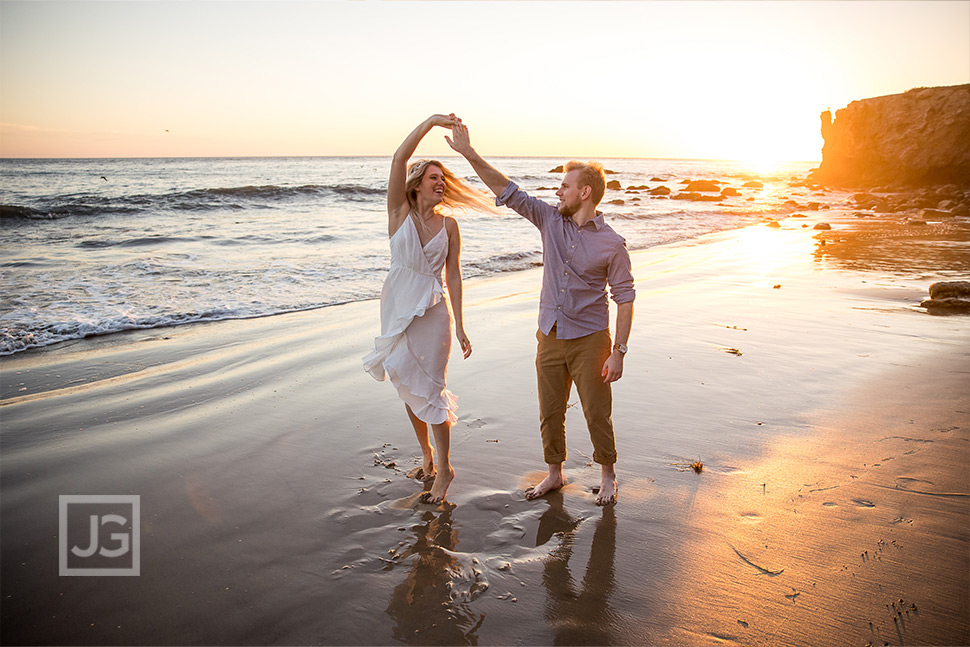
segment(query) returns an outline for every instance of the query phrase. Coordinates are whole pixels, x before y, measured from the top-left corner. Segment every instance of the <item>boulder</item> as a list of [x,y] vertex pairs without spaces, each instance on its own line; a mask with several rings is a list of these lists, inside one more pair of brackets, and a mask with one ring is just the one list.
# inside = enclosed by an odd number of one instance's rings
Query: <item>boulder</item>
[[930,285],[928,289],[931,299],[937,299],[957,298],[970,300],[970,281],[945,281],[943,282],[936,282]]
[[764,185],[762,182],[754,180],[743,183],[743,187],[748,188],[753,188],[762,189]]
[[730,187],[726,187],[721,190],[721,195],[727,197],[736,197],[741,195],[740,191],[734,188]]
[[721,190],[717,182],[706,180],[697,180],[689,183],[685,189],[689,192],[720,192]]
[[947,211],[942,211],[934,209],[921,209],[919,212],[919,217],[922,219],[937,219],[951,216],[951,213]]
[[649,195],[670,195],[671,191],[668,187],[664,186],[660,186],[655,188],[648,191]]
[[565,168],[561,165],[560,165],[549,171],[547,172],[552,173],[563,173]]
[[839,186],[898,186],[903,185],[922,186],[952,183],[965,187],[970,186],[970,84],[955,86],[912,89],[904,93],[854,101],[844,108],[837,111],[833,121],[830,111],[821,112],[821,131],[823,139],[822,162],[817,170],[809,175],[809,182]]
[[934,283],[929,286],[930,299],[922,301],[920,305],[932,313],[945,314],[970,312],[970,281],[947,281]]
[[939,314],[962,313],[966,313],[970,312],[970,300],[960,299],[929,299],[921,302],[920,306],[926,308],[929,312]]
[[625,205],[625,201],[622,199],[615,199],[610,201],[609,200],[608,204],[620,206]]
[[816,230],[831,230],[832,228],[830,224],[822,222],[818,223],[814,226],[815,231]]
[[615,180],[611,180],[606,183],[606,188],[613,190],[621,190],[621,185],[619,181]]
[[966,204],[960,204],[951,209],[950,213],[955,216],[959,216],[964,217],[970,216],[970,207]]
[[777,221],[771,221],[773,222],[769,222],[766,226],[772,228],[780,228],[781,224]]
[[687,193],[680,193],[671,197],[671,199],[698,201],[719,201],[723,198],[719,195],[704,195],[698,192],[691,192]]

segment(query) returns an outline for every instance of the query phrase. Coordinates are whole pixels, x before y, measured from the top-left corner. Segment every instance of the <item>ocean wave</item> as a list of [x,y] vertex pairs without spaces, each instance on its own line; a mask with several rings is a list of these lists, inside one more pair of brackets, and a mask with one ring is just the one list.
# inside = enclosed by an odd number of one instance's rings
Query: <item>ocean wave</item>
[[309,310],[347,303],[346,299],[325,303],[311,304],[285,309],[264,310],[237,310],[225,308],[216,308],[203,312],[191,312],[139,317],[121,316],[94,321],[88,320],[67,321],[36,327],[22,327],[15,325],[0,328],[0,356],[6,356],[30,349],[48,346],[62,342],[129,331],[172,327],[195,323],[242,319],[250,319]]
[[192,211],[237,210],[274,207],[276,203],[329,198],[354,202],[371,201],[383,198],[386,188],[351,184],[286,186],[271,185],[197,189],[161,194],[136,194],[113,197],[88,195],[51,196],[44,203],[33,205],[0,205],[0,218],[11,221],[56,220],[63,218],[120,214],[150,213],[157,210]]
[[516,271],[542,266],[542,253],[538,250],[525,251],[509,253],[492,256],[478,261],[464,262],[464,269],[468,276],[475,276]]
[[84,240],[77,243],[75,247],[87,249],[97,249],[115,247],[140,247],[190,241],[195,238],[176,237],[170,236],[146,236],[136,238],[121,240]]
[[19,221],[53,221],[75,216],[95,215],[109,213],[133,213],[139,210],[133,207],[112,205],[108,203],[99,201],[91,203],[58,203],[37,208],[17,205],[0,205],[0,219],[8,223]]

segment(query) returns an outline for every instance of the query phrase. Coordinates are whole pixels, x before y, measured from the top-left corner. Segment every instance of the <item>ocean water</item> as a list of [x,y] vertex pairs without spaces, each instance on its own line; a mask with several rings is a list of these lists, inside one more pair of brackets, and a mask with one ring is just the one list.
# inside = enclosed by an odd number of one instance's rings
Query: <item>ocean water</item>
[[[389,263],[386,229],[385,194],[390,159],[382,157],[307,158],[20,160],[0,161],[0,356],[91,335],[220,319],[259,317],[378,297]],[[601,207],[609,223],[636,249],[693,238],[715,231],[742,227],[792,209],[784,204],[815,163],[787,163],[762,176],[738,162],[695,160],[613,159],[602,160],[622,189],[608,190]],[[531,224],[504,207],[499,214],[461,215],[463,276],[474,277],[525,269],[541,263],[539,234]],[[533,195],[553,202],[561,176],[550,171],[565,160],[540,158],[494,158],[491,162]],[[648,194],[648,189],[666,185],[675,194],[684,190],[684,180],[713,179],[738,189],[742,195],[715,202],[676,200]],[[484,188],[464,159],[442,158],[443,162],[476,187]],[[742,187],[750,179],[763,181],[763,189]]]

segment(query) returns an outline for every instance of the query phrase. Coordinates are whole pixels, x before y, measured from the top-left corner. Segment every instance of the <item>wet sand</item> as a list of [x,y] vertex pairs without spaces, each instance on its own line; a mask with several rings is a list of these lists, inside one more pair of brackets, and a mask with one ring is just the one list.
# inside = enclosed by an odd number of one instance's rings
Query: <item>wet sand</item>
[[[455,353],[448,378],[461,406],[451,449],[457,477],[443,506],[418,502],[423,485],[406,477],[421,456],[394,389],[365,375],[359,363],[378,331],[378,303],[366,302],[276,317],[113,335],[20,354],[0,360],[1,641],[5,644],[632,644],[970,644],[970,514],[970,316],[933,317],[918,307],[930,282],[966,273],[966,243],[932,245],[940,273],[903,255],[879,264],[833,242],[853,221],[850,213],[833,211],[784,220],[780,229],[757,226],[633,254],[639,296],[625,374],[614,390],[620,503],[599,509],[590,488],[599,480],[578,402],[568,415],[567,488],[540,501],[526,502],[523,489],[542,477],[533,363],[540,270],[465,283],[465,320],[476,353],[465,362]],[[141,506],[140,577],[59,577],[58,572],[58,494],[138,494]],[[835,227],[821,246],[811,225],[824,219]]]

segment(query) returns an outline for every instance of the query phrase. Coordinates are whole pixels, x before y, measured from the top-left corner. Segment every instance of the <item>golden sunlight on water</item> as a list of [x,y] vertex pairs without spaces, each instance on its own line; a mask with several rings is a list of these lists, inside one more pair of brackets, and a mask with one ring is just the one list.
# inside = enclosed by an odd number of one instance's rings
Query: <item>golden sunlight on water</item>
[[791,264],[793,260],[811,253],[814,246],[813,239],[802,236],[785,235],[785,232],[763,226],[747,227],[737,234],[738,244],[742,247],[743,265],[738,268],[738,273],[746,277],[747,282],[754,280],[759,287],[772,287],[782,268]]
[[760,176],[770,176],[783,173],[784,167],[787,161],[781,154],[781,150],[775,151],[767,147],[763,146],[750,152],[741,158],[749,171],[753,174]]

